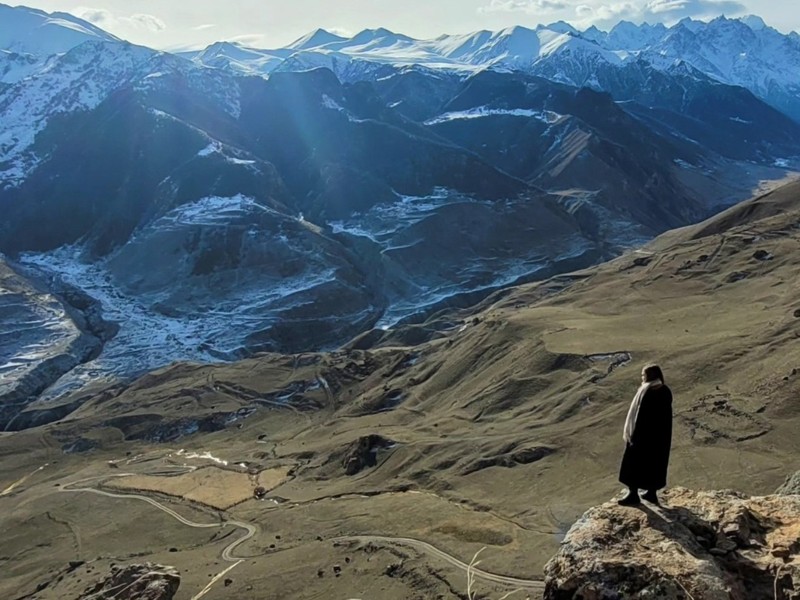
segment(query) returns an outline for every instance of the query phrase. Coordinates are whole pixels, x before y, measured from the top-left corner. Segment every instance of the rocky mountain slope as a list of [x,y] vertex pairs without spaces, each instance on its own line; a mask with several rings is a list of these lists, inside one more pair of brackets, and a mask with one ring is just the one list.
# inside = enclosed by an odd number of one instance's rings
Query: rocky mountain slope
[[[383,61],[369,78],[349,76],[336,65],[302,72],[305,53],[337,52],[360,62],[385,52],[398,55],[419,42],[381,29],[348,40],[319,31],[278,52],[265,54],[221,44],[192,59],[125,43],[73,18],[5,6],[11,24],[0,41],[31,69],[5,81],[0,92],[0,199],[5,217],[0,227],[0,247],[35,279],[78,288],[99,301],[109,320],[121,323],[119,334],[94,358],[47,391],[49,398],[83,385],[90,377],[128,377],[178,360],[227,361],[265,350],[294,352],[332,348],[371,328],[423,320],[444,306],[468,306],[502,287],[593,264],[669,228],[689,224],[747,195],[761,180],[781,177],[800,150],[800,125],[741,88],[721,84],[686,64],[660,70],[641,60],[618,65],[627,75],[593,66],[596,77],[614,84],[626,101],[612,95],[505,69],[503,59],[522,66],[532,43],[547,57],[563,56],[577,33],[563,26],[533,32],[521,29],[436,41],[429,51],[479,65],[497,62],[498,70],[473,73],[418,64],[404,69]],[[282,59],[267,79],[249,76],[244,64]],[[17,364],[27,352],[23,344],[2,359]],[[227,69],[222,54],[240,66]]]
[[[95,560],[89,579],[107,571],[110,562],[147,561],[174,565],[181,575],[181,593],[195,594],[222,572],[209,597],[246,598],[257,588],[268,598],[301,598],[310,594],[394,598],[458,597],[466,591],[466,566],[476,551],[486,546],[473,588],[494,598],[520,587],[533,598],[544,591],[544,567],[572,525],[587,509],[615,495],[622,424],[641,364],[658,359],[676,396],[670,485],[698,489],[736,489],[751,496],[774,490],[797,464],[800,309],[797,300],[799,184],[795,183],[736,207],[704,223],[665,234],[646,247],[597,267],[497,292],[476,308],[444,311],[417,323],[364,335],[332,353],[266,354],[228,365],[179,364],[154,372],[131,384],[102,389],[62,421],[0,436],[2,526],[8,533],[3,594],[26,594],[49,581],[74,557]],[[719,574],[761,547],[778,548],[775,523],[761,519],[773,500],[750,504],[732,495],[708,495],[722,506],[747,507],[756,514],[754,545],[726,558],[710,552],[725,542],[704,529],[691,540],[687,555],[678,548],[658,553]],[[697,517],[678,512],[671,527],[682,532],[701,517],[725,533],[728,515],[702,517],[701,495],[675,490],[669,506],[689,506]],[[34,530],[48,546],[20,554]],[[129,498],[137,494],[177,511],[191,526],[149,502]],[[28,411],[48,411],[44,402],[28,407]],[[630,541],[651,539],[643,529]],[[113,540],[126,539],[124,552]],[[195,492],[214,489],[210,497]]]

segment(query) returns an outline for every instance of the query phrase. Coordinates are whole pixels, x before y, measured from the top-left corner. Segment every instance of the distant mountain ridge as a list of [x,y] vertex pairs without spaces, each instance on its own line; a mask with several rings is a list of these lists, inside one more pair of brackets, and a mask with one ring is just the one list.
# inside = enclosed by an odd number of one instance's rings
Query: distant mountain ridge
[[[618,100],[632,100],[613,84],[614,76],[597,77],[596,73],[623,70],[636,62],[665,73],[682,63],[720,83],[743,87],[776,108],[800,122],[800,33],[783,34],[753,14],[738,18],[719,17],[707,22],[686,18],[670,27],[621,21],[607,32],[593,26],[581,31],[562,21],[530,28],[516,26],[497,31],[484,30],[465,34],[445,35],[422,41],[384,28],[366,29],[349,38],[318,28],[283,48],[255,49],[233,42],[220,41],[200,51],[179,53],[200,65],[221,68],[240,75],[267,75],[276,71],[299,71],[322,67],[331,69],[343,81],[373,80],[387,75],[390,69],[415,67],[445,70],[466,76],[483,69],[518,70],[570,85],[590,87],[611,93]],[[14,83],[40,68],[47,57],[65,52],[85,41],[120,41],[91,23],[65,13],[48,14],[42,11],[0,4],[0,83]]]
[[0,3],[0,84],[16,82],[41,69],[46,67],[48,59],[53,55],[62,54],[87,41],[122,41],[115,36],[84,20],[67,13],[58,12],[50,14],[40,10],[23,7],[14,8]]
[[[432,40],[417,40],[385,29],[365,30],[348,39],[319,29],[283,48],[271,50],[251,50],[232,44],[226,52],[214,54],[214,60],[209,60],[208,49],[191,57],[199,63],[262,75],[278,70],[298,70],[326,66],[347,80],[370,79],[380,64],[398,67],[419,66],[468,74],[484,68],[520,70],[571,85],[591,87],[614,93],[618,90],[593,77],[594,69],[623,69],[631,63],[642,62],[664,72],[683,63],[719,82],[744,87],[796,120],[800,120],[800,36],[795,32],[784,34],[769,26],[759,17],[753,15],[736,19],[720,17],[708,22],[685,19],[669,28],[662,24],[634,24],[623,20],[606,33],[594,27],[581,32],[563,21],[532,29],[518,26],[496,31],[480,31],[468,34],[444,35]],[[242,52],[271,56],[272,60],[239,60]]]

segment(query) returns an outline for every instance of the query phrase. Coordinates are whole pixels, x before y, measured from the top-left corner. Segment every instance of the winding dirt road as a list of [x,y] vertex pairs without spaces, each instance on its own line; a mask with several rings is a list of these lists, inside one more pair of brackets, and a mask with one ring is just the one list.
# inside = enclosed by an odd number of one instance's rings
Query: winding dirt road
[[366,535],[364,536],[345,536],[333,539],[333,541],[400,545],[413,548],[426,554],[441,559],[449,564],[465,571],[469,570],[476,578],[521,589],[540,591],[544,591],[544,582],[540,580],[533,580],[510,577],[487,572],[463,562],[451,555],[426,542],[411,538]]
[[[60,492],[85,493],[90,493],[115,499],[137,500],[150,504],[187,526],[195,528],[221,528],[229,525],[243,529],[245,533],[224,548],[221,555],[223,561],[234,563],[215,576],[199,593],[193,596],[190,600],[199,600],[209,592],[215,583],[234,568],[245,560],[232,555],[236,548],[254,536],[257,530],[254,525],[234,520],[227,520],[220,523],[198,523],[190,520],[168,507],[152,498],[138,494],[122,494],[109,492],[91,487],[73,487],[91,481],[103,481],[117,477],[125,477],[133,475],[132,472],[85,479],[67,484],[60,488]],[[189,472],[195,469],[188,467],[182,472]]]
[[[253,537],[257,532],[257,528],[252,524],[234,520],[227,520],[216,523],[198,523],[186,518],[171,508],[150,497],[139,494],[122,494],[85,486],[90,482],[96,484],[114,478],[127,477],[137,474],[131,473],[120,473],[88,478],[68,483],[59,488],[60,493],[90,493],[118,500],[135,500],[146,503],[167,514],[182,524],[194,528],[222,528],[228,525],[242,529],[244,533],[225,547],[220,555],[223,560],[232,564],[218,574],[198,593],[192,596],[191,600],[199,600],[209,592],[218,581],[246,559],[235,556],[234,552],[242,544]],[[477,579],[507,586],[516,589],[540,592],[545,588],[542,580],[517,578],[493,573],[471,566],[452,555],[424,541],[412,538],[368,535],[334,537],[333,542],[350,542],[405,546],[441,560],[457,568],[470,573]],[[195,467],[186,467],[170,466],[168,473],[176,475],[192,471]],[[157,472],[166,475],[163,465]]]

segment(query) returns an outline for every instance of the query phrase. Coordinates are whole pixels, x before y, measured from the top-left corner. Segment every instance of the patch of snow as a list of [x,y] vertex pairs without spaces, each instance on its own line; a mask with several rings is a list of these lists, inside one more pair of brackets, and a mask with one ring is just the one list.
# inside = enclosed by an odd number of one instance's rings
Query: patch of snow
[[180,449],[175,455],[188,459],[192,459],[205,460],[211,461],[223,466],[229,466],[229,461],[218,458],[214,456],[208,451],[202,453],[192,452],[187,453],[184,449]]
[[[483,285],[466,287],[458,283],[427,288],[423,287],[414,299],[396,302],[389,307],[375,327],[385,330],[395,326],[405,318],[457,295],[467,292],[487,291],[512,285],[524,278],[530,277],[539,271],[548,268],[552,263],[577,257],[593,249],[592,244],[580,236],[573,236],[575,238],[561,241],[565,250],[550,259],[546,259],[538,255],[526,256],[502,261],[502,268],[496,270],[499,274]],[[485,263],[475,266],[486,267]]]
[[340,105],[336,101],[326,94],[323,94],[322,101],[322,105],[328,109],[335,110],[341,112],[345,112],[345,109]]
[[149,60],[156,52],[145,48],[114,43],[86,43],[73,50],[41,71],[13,85],[0,93],[0,118],[4,126],[0,129],[0,162],[9,163],[9,167],[0,174],[0,187],[16,186],[40,161],[30,150],[36,135],[44,129],[51,118],[55,115],[93,109],[114,90],[130,80],[142,76],[149,71]]
[[153,223],[152,227],[158,229],[168,229],[181,225],[200,225],[210,227],[223,227],[229,224],[231,216],[246,214],[251,211],[266,212],[278,214],[275,210],[257,203],[253,198],[240,194],[230,197],[209,196],[177,207]]
[[442,114],[425,122],[425,125],[434,125],[457,120],[467,120],[487,117],[492,116],[510,116],[526,118],[532,118],[547,123],[554,123],[563,116],[554,112],[545,110],[541,111],[530,109],[524,109],[520,108],[512,109],[491,108],[486,106],[482,106],[462,111],[455,111]]
[[66,52],[87,41],[120,41],[119,39],[88,22],[66,13],[57,13],[49,14],[43,11],[20,6],[14,7],[0,4],[0,48],[15,52],[27,53],[41,58]]
[[695,166],[682,159],[674,159],[673,162],[678,166],[684,169],[695,169]]
[[217,144],[212,143],[207,146],[199,151],[196,156],[202,157],[206,157],[213,154],[219,152],[219,148]]
[[[127,377],[154,370],[176,361],[220,362],[227,356],[235,356],[255,328],[264,329],[277,319],[273,311],[285,310],[289,306],[307,301],[307,292],[336,280],[337,268],[310,262],[307,268],[294,275],[283,277],[264,275],[255,282],[245,282],[217,294],[212,304],[188,304],[179,314],[165,314],[157,308],[171,302],[172,287],[158,283],[148,292],[126,292],[118,283],[113,274],[117,260],[131,260],[138,256],[138,244],[157,244],[160,236],[185,235],[186,228],[226,228],[233,222],[257,221],[259,213],[274,213],[277,219],[286,220],[286,216],[243,195],[231,197],[206,197],[171,210],[134,235],[126,245],[104,260],[86,262],[80,247],[70,246],[46,253],[27,253],[20,256],[21,263],[47,277],[58,278],[81,289],[100,302],[105,320],[119,323],[120,329],[116,336],[106,343],[102,353],[94,360],[75,369],[60,380],[47,394],[50,398],[81,387],[90,381],[118,376]],[[291,248],[298,242],[293,238],[277,236],[277,244],[282,238],[292,253],[303,254],[304,248]],[[264,235],[255,228],[253,236]]]

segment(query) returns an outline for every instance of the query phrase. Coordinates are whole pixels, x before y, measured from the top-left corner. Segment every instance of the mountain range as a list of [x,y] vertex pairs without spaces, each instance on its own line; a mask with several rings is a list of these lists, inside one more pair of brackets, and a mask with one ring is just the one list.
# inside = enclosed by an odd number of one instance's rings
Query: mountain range
[[[800,155],[800,124],[772,98],[727,81],[699,56],[721,56],[721,43],[747,43],[762,62],[761,81],[774,80],[768,49],[796,44],[796,34],[784,36],[754,20],[684,21],[671,28],[621,24],[609,32],[577,31],[562,22],[533,30],[521,28],[420,41],[384,30],[369,30],[347,39],[319,30],[280,50],[260,51],[225,43],[180,56],[130,44],[70,15],[0,5],[0,208],[0,248],[11,271],[31,282],[22,305],[42,323],[41,338],[14,346],[20,334],[16,309],[2,318],[12,342],[4,346],[1,397],[25,404],[44,390],[52,399],[97,377],[129,377],[177,360],[226,361],[265,351],[298,352],[332,348],[367,331],[423,321],[444,308],[470,305],[500,288],[595,264],[668,229],[686,225],[747,196],[760,181],[783,177]],[[87,303],[81,293],[99,301],[106,319],[121,326],[104,327],[77,357],[73,337]],[[676,44],[691,35],[682,61],[654,60]],[[52,302],[61,303],[62,326],[52,327]],[[69,333],[48,345],[54,330]]]
[[[590,568],[612,596],[760,599],[798,594],[797,499],[765,496],[800,466],[800,300],[800,125],[794,112],[795,34],[781,35],[755,18],[579,31],[564,23],[420,41],[379,29],[345,38],[317,30],[286,48],[268,51],[223,44],[181,55],[133,45],[70,15],[0,6],[0,597],[22,600],[175,599],[381,598],[387,600],[525,597],[550,600],[594,593],[580,573]],[[623,424],[644,363],[659,362],[673,392],[670,485],[732,492],[667,491],[663,506],[588,508],[616,495]]]
[[796,119],[800,119],[800,71],[800,36],[795,31],[784,35],[753,15],[735,19],[720,17],[708,22],[684,19],[672,26],[620,22],[607,33],[592,27],[582,32],[566,23],[560,22],[531,29],[519,26],[497,31],[482,31],[460,35],[445,35],[432,40],[419,40],[384,29],[366,30],[348,39],[322,30],[313,32],[284,48],[261,50],[225,42],[214,44],[199,52],[188,52],[183,55],[201,64],[248,74],[266,74],[276,71],[328,67],[344,81],[371,79],[388,67],[423,67],[466,74],[488,68],[521,71],[570,85],[608,91],[619,100],[642,100],[648,96],[638,96],[636,87],[647,87],[648,76],[640,76],[643,66],[665,73],[677,68],[707,76],[717,82],[746,88],[768,103]]

